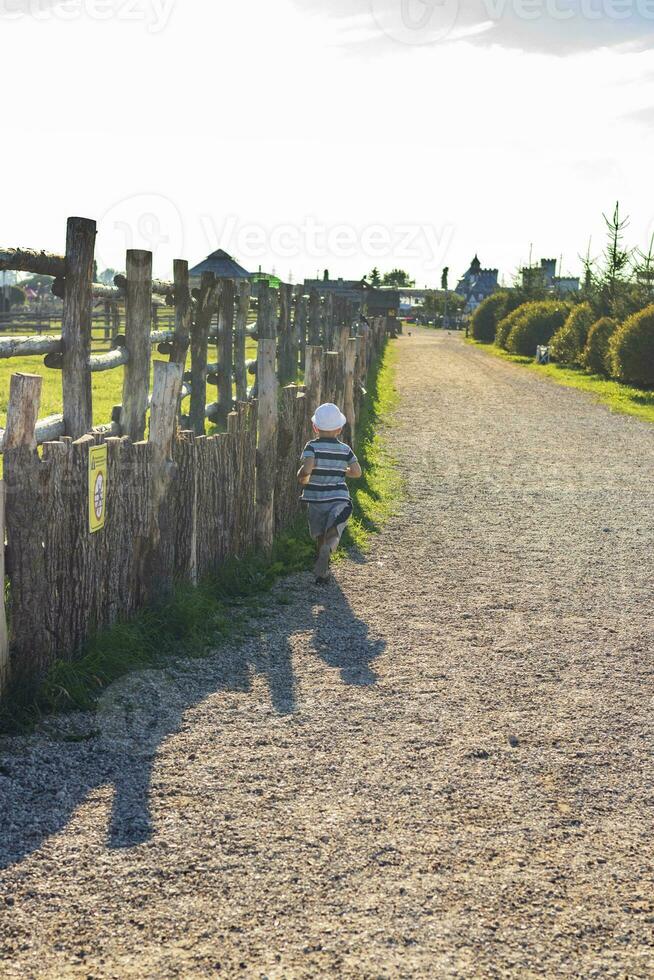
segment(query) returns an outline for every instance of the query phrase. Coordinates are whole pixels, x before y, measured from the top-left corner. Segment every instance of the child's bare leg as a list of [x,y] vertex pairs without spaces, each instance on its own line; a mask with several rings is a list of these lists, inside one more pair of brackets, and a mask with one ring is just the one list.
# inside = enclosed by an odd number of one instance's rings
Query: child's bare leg
[[339,541],[339,537],[337,529],[335,527],[331,527],[326,533],[324,537],[325,539],[325,544],[329,545],[330,551],[332,554],[338,546]]

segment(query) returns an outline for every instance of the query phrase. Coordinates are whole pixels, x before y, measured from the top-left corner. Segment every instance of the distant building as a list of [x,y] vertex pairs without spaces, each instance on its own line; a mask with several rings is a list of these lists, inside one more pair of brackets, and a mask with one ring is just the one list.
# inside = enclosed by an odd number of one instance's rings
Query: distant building
[[361,311],[371,316],[397,316],[400,305],[400,290],[394,287],[373,287],[365,280],[357,280],[331,279],[324,277],[320,279],[304,279],[304,292],[308,294],[315,288],[321,297],[325,297],[330,294],[336,299],[344,299],[358,305]]
[[191,280],[199,281],[203,273],[211,272],[218,278],[225,278],[242,279],[250,277],[250,273],[241,266],[227,253],[223,249],[218,249],[198,264],[189,270],[189,276]]
[[576,277],[562,277],[556,275],[557,259],[541,259],[540,266],[534,266],[526,267],[521,270],[522,284],[524,289],[542,288],[559,295],[580,291],[580,279]]
[[477,255],[475,255],[468,270],[459,281],[455,291],[465,299],[464,313],[472,313],[480,304],[485,299],[498,289],[498,269],[483,269]]

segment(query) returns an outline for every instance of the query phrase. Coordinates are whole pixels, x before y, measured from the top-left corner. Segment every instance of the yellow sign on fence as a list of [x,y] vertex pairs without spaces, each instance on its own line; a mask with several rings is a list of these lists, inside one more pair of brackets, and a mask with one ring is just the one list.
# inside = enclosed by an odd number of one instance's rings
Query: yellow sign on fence
[[105,524],[107,485],[107,445],[98,445],[90,448],[89,453],[88,474],[89,518],[89,529],[91,533],[95,532],[103,528]]

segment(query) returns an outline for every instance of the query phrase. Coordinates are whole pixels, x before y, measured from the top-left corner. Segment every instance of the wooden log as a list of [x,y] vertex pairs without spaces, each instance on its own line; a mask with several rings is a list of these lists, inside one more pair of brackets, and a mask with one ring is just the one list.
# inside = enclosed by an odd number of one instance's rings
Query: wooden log
[[63,277],[66,273],[66,260],[64,256],[28,249],[0,249],[0,270],[11,270],[29,272],[38,275],[44,275],[56,277]]
[[218,422],[223,428],[226,424],[228,415],[232,408],[232,376],[235,284],[233,279],[226,278],[221,280],[221,292],[219,312],[218,347],[218,397],[219,413]]
[[236,398],[244,401],[247,396],[246,355],[246,340],[247,320],[249,311],[251,288],[250,280],[240,280],[237,289],[237,306],[234,337],[234,349],[233,353],[234,363],[234,376],[236,384]]
[[43,593],[45,578],[45,565],[43,544],[44,514],[40,460],[36,452],[35,426],[39,405],[42,380],[40,376],[12,375],[5,438],[6,450],[4,458],[5,509],[8,549],[8,567],[11,583],[11,611],[12,681],[23,687],[33,686],[36,675],[41,672],[49,642],[44,610],[47,600]]
[[304,372],[306,361],[307,329],[307,297],[303,294],[301,286],[299,287],[295,297],[294,316],[294,339],[297,344],[299,356],[300,369]]
[[176,480],[177,470],[172,458],[172,449],[175,432],[182,381],[183,367],[181,363],[155,361],[150,420],[149,441],[153,448],[151,493],[152,519],[151,551],[148,574],[150,597],[154,599],[169,593],[174,580],[176,531],[175,526],[175,506],[173,486]]
[[150,324],[151,310],[152,253],[144,250],[127,250],[126,303],[126,346],[129,354],[124,373],[121,421],[122,431],[135,442],[142,439],[145,431],[145,421],[150,384],[151,338]]
[[112,336],[114,339],[117,338],[120,333],[120,309],[116,303],[112,307]]
[[[173,299],[175,293],[175,283],[170,281],[165,281],[156,279],[152,279],[152,293],[156,296],[162,296]],[[127,282],[128,276],[121,274],[114,276],[114,285],[120,290],[126,292],[127,288]]]
[[195,439],[193,432],[185,430],[178,433],[178,437],[173,443],[173,456],[177,469],[177,485],[174,500],[175,512],[174,516],[175,538],[175,580],[196,584],[197,580],[197,482]]
[[334,309],[334,298],[333,293],[329,292],[325,295],[323,309],[323,318],[322,339],[323,347],[328,350],[333,350],[334,346],[334,328],[335,324]]
[[258,339],[273,339],[277,342],[277,324],[278,320],[277,311],[277,305],[278,299],[277,290],[273,289],[266,283],[259,283],[257,326]]
[[293,342],[291,313],[292,291],[292,286],[282,283],[279,288],[279,319],[278,330],[279,340],[278,363],[278,376],[281,384],[297,381],[297,350]]
[[299,396],[297,385],[288,385],[282,389],[279,405],[274,501],[275,513],[275,532],[278,533],[293,522],[299,509],[300,492],[298,487],[296,474],[306,434],[305,395]]
[[190,341],[190,335],[192,312],[191,296],[189,285],[188,262],[182,259],[178,259],[173,262],[174,272],[175,329],[170,356],[171,362],[185,364]]
[[157,344],[164,344],[162,343],[170,344],[171,346],[167,353],[172,353],[172,344],[174,343],[175,337],[174,331],[170,330],[157,330],[155,331],[151,331],[149,335],[149,342],[151,346],[155,346]]
[[0,358],[20,357],[62,352],[62,341],[61,336],[51,336],[41,335],[39,336],[8,336],[0,338]]
[[63,414],[67,434],[75,439],[90,430],[92,423],[92,401],[91,374],[88,366],[91,350],[92,304],[91,285],[92,281],[96,225],[94,220],[72,217],[67,222],[65,292],[62,317],[62,335],[63,355],[62,376]]
[[305,379],[307,405],[309,421],[321,403],[322,393],[322,359],[323,351],[321,347],[317,346],[307,346],[306,350]]
[[18,373],[11,375],[6,425],[3,442],[4,453],[20,447],[25,447],[31,450],[36,447],[35,429],[38,417],[42,385],[42,377],[37,375]]
[[320,296],[317,289],[313,288],[310,292],[309,297],[309,312],[308,343],[312,346],[320,346],[322,341],[321,332],[321,307]]
[[0,582],[2,586],[2,591],[0,595],[0,704],[9,683],[9,649],[5,602],[5,486],[4,481],[0,480]]
[[350,445],[354,444],[356,436],[355,378],[355,372],[357,352],[357,342],[356,338],[347,339],[344,360],[344,389],[343,412],[347,419],[347,424],[344,438]]
[[342,356],[339,352],[333,351],[323,352],[322,365],[322,385],[321,400],[325,403],[333,403],[341,407],[342,403],[343,387],[343,377]]
[[277,379],[275,369],[276,343],[272,337],[263,337],[259,340],[258,355],[258,428],[256,490],[256,540],[258,550],[266,554],[271,553],[274,531],[274,509],[275,459],[277,444]]
[[[124,301],[124,290],[114,286],[95,282],[91,282],[91,292],[93,300],[103,300],[110,303],[116,303]],[[65,296],[65,277],[59,277],[54,280],[51,287],[52,294],[58,298],[63,299]]]
[[197,302],[191,327],[191,401],[189,413],[189,425],[197,436],[204,434],[206,399],[207,350],[210,323],[218,305],[221,286],[212,273],[203,273],[201,284],[197,294]]

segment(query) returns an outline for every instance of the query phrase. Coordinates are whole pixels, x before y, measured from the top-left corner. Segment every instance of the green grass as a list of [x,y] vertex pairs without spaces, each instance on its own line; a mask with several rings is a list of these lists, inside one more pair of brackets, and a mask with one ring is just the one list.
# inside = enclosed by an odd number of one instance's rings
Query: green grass
[[561,385],[574,388],[588,393],[595,397],[597,401],[608,406],[612,411],[637,417],[650,422],[654,422],[654,391],[638,388],[607,379],[599,375],[589,375],[580,368],[565,367],[552,363],[545,365],[538,364],[531,358],[511,354],[494,345],[480,343],[469,338],[466,342],[500,359],[514,363],[548,378]]
[[[253,555],[243,560],[231,559],[216,574],[203,580],[197,587],[179,585],[167,602],[146,608],[130,620],[99,633],[88,642],[80,657],[72,662],[59,660],[51,667],[35,694],[13,690],[0,711],[0,732],[29,731],[41,717],[57,712],[92,708],[101,692],[112,682],[129,671],[160,665],[173,655],[202,656],[222,643],[239,641],[247,621],[256,611],[275,582],[282,576],[310,568],[316,555],[303,515],[291,528],[276,538],[271,557]],[[365,475],[354,492],[354,514],[344,545],[365,553],[370,537],[392,513],[401,492],[401,483],[393,461],[385,448],[383,437],[374,429],[379,421],[390,422],[388,417],[397,400],[394,378],[395,349],[388,345],[379,366],[371,372],[368,382],[368,396],[359,421],[357,451]]]

